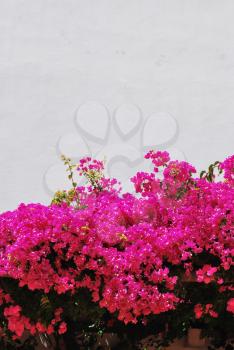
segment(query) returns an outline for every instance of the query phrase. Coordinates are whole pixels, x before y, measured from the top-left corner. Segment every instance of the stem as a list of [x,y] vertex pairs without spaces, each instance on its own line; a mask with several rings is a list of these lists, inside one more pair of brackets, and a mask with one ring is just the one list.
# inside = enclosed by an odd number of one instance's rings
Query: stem
[[63,155],[62,154],[61,158],[66,166],[67,166],[67,171],[69,172],[68,177],[69,180],[71,180],[72,185],[74,192],[74,199],[77,205],[78,210],[80,207],[80,200],[79,195],[77,191],[77,183],[75,181],[73,173],[73,169],[75,166],[75,165],[71,163],[71,159],[66,157]]

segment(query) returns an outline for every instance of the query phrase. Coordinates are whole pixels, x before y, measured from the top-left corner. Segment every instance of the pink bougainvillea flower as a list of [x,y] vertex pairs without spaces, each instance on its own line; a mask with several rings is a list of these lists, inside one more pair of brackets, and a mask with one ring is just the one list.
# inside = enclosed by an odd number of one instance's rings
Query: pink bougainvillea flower
[[227,311],[232,312],[230,313],[234,313],[234,298],[232,298],[228,300],[227,305]]
[[203,308],[201,304],[196,304],[194,308],[194,311],[196,319],[200,319],[203,315],[204,311],[203,313]]
[[58,332],[59,334],[63,334],[66,333],[67,329],[67,324],[65,322],[61,322],[59,326]]
[[151,159],[152,162],[155,167],[154,166],[154,171],[157,172],[158,172],[158,167],[163,166],[164,166],[169,162],[170,158],[169,153],[165,151],[158,151],[156,152],[152,150],[151,150],[145,155],[145,159]]
[[218,269],[215,267],[211,267],[213,266],[207,264],[203,266],[203,268],[196,271],[197,279],[198,282],[203,282],[207,284],[214,280],[214,275],[217,271]]
[[232,155],[224,160],[224,161],[220,163],[220,167],[224,172],[224,177],[225,179],[230,185],[234,185],[234,155]]

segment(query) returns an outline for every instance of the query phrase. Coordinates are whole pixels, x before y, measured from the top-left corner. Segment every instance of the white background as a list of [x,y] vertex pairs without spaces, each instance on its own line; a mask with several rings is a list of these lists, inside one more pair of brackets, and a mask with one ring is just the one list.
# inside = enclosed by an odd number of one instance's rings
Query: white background
[[[43,182],[43,177],[50,166],[58,161],[58,139],[67,133],[80,133],[75,129],[74,114],[80,104],[93,100],[105,105],[111,116],[116,108],[124,103],[134,104],[140,107],[144,120],[153,113],[164,112],[173,116],[179,125],[175,148],[184,154],[187,160],[197,166],[199,170],[205,167],[211,162],[233,154],[234,144],[234,0],[226,0],[82,0],[0,0],[0,207],[1,211],[14,208],[21,202],[40,202],[49,203],[48,190]],[[99,116],[93,120],[100,132]],[[151,136],[158,131],[152,129]]]

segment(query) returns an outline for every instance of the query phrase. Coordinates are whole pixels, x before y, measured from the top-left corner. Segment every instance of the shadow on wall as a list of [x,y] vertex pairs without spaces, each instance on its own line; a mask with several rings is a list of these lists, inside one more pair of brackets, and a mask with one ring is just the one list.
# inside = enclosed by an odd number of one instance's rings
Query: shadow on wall
[[[170,153],[172,158],[180,160],[185,160],[186,158],[184,153],[175,146],[179,136],[179,127],[178,123],[174,117],[168,113],[164,112],[156,112],[146,117],[139,106],[132,104],[123,104],[118,107],[111,113],[107,107],[97,102],[87,102],[80,105],[75,114],[74,121],[75,130],[60,136],[56,147],[58,158],[63,153],[77,163],[81,157],[90,156],[106,160],[107,176],[119,178],[123,185],[123,190],[128,191],[133,190],[130,186],[129,178],[135,174],[138,169],[151,171],[151,165],[144,161],[144,153],[150,149],[161,149],[166,150]],[[69,183],[66,178],[63,165],[59,160],[49,167],[45,173],[43,183],[46,193],[52,195],[56,190],[69,188]]]

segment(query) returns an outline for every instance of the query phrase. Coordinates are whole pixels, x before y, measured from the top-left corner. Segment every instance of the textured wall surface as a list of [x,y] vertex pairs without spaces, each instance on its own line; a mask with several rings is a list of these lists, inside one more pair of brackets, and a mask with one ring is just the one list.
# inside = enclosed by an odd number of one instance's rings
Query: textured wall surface
[[234,26],[233,18],[234,2],[230,0],[97,0],[0,0],[0,210],[14,209],[19,202],[49,202],[51,192],[63,184],[64,179],[59,160],[59,153],[65,153],[77,159],[83,154],[105,155],[108,159],[108,170],[111,175],[119,175],[124,181],[137,168],[144,165],[140,160],[142,152],[149,147],[169,148],[174,156],[194,163],[200,171],[212,161],[223,158],[233,153],[234,147]]

